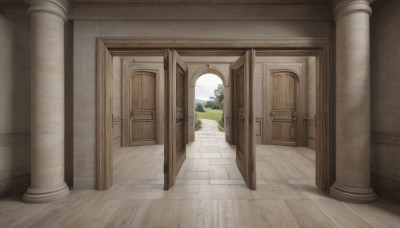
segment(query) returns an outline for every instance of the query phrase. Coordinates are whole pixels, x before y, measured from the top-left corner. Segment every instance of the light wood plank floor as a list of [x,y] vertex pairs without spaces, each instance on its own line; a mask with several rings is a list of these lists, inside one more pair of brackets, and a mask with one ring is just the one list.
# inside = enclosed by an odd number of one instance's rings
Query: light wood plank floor
[[362,227],[400,227],[400,206],[382,199],[372,204],[359,205],[339,202],[322,193],[314,186],[315,170],[314,166],[315,160],[314,152],[306,148],[299,148],[261,145],[257,147],[257,191],[251,191],[246,188],[235,165],[234,147],[225,143],[223,137],[201,135],[196,137],[196,142],[188,145],[187,160],[183,166],[176,185],[170,191],[164,191],[162,167],[163,159],[163,146],[149,146],[133,148],[119,148],[115,153],[115,185],[109,191],[81,190],[72,190],[69,197],[53,203],[37,205],[21,203],[21,196],[12,196],[0,200],[0,227],[156,227],[311,227]]

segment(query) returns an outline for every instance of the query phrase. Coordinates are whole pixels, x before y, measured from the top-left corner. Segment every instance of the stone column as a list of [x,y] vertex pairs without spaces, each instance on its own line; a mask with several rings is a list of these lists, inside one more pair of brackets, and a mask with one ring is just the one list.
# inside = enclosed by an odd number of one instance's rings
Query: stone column
[[23,197],[24,201],[30,203],[44,203],[53,201],[68,195],[69,190],[64,180],[64,24],[66,19],[67,5],[64,0],[31,0],[29,11],[31,15],[31,185]]
[[336,24],[336,181],[330,189],[330,194],[335,198],[339,200],[356,203],[365,203],[374,201],[377,197],[370,185],[370,28],[369,18],[372,12],[368,0],[337,0],[334,12]]

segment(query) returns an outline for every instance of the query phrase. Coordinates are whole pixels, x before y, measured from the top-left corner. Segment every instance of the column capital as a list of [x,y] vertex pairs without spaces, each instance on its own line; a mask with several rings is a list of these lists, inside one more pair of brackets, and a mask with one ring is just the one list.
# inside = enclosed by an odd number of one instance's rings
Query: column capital
[[333,13],[336,21],[339,17],[352,13],[361,12],[362,12],[366,13],[370,15],[372,14],[372,10],[370,6],[370,4],[375,0],[333,0],[332,3]]
[[28,10],[31,13],[40,12],[44,12],[56,15],[63,19],[65,22],[67,19],[68,10],[70,7],[70,1],[68,0],[26,0],[30,6]]

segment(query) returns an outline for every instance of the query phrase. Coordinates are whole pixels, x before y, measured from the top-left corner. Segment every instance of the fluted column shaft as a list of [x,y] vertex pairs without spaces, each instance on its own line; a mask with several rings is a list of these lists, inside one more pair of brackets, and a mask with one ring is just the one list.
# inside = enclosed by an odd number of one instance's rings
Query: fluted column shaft
[[64,179],[64,25],[66,18],[66,7],[63,1],[55,0],[31,0],[29,11],[31,15],[31,186],[24,195],[23,200],[30,203],[43,203],[53,201],[61,198],[67,195],[69,191]]
[[372,12],[368,0],[343,0],[338,2],[334,10],[336,25],[336,141],[336,181],[331,188],[330,192],[333,197],[343,201],[361,203],[374,201],[377,197],[370,186],[370,29],[369,18]]

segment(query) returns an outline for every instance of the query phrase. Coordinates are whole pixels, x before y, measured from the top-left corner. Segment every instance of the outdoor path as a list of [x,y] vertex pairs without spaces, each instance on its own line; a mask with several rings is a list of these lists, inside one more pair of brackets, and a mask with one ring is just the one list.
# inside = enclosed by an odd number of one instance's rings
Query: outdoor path
[[202,124],[202,128],[199,130],[195,132],[196,137],[224,137],[224,132],[219,131],[218,126],[218,122],[213,120],[203,119],[201,119]]

